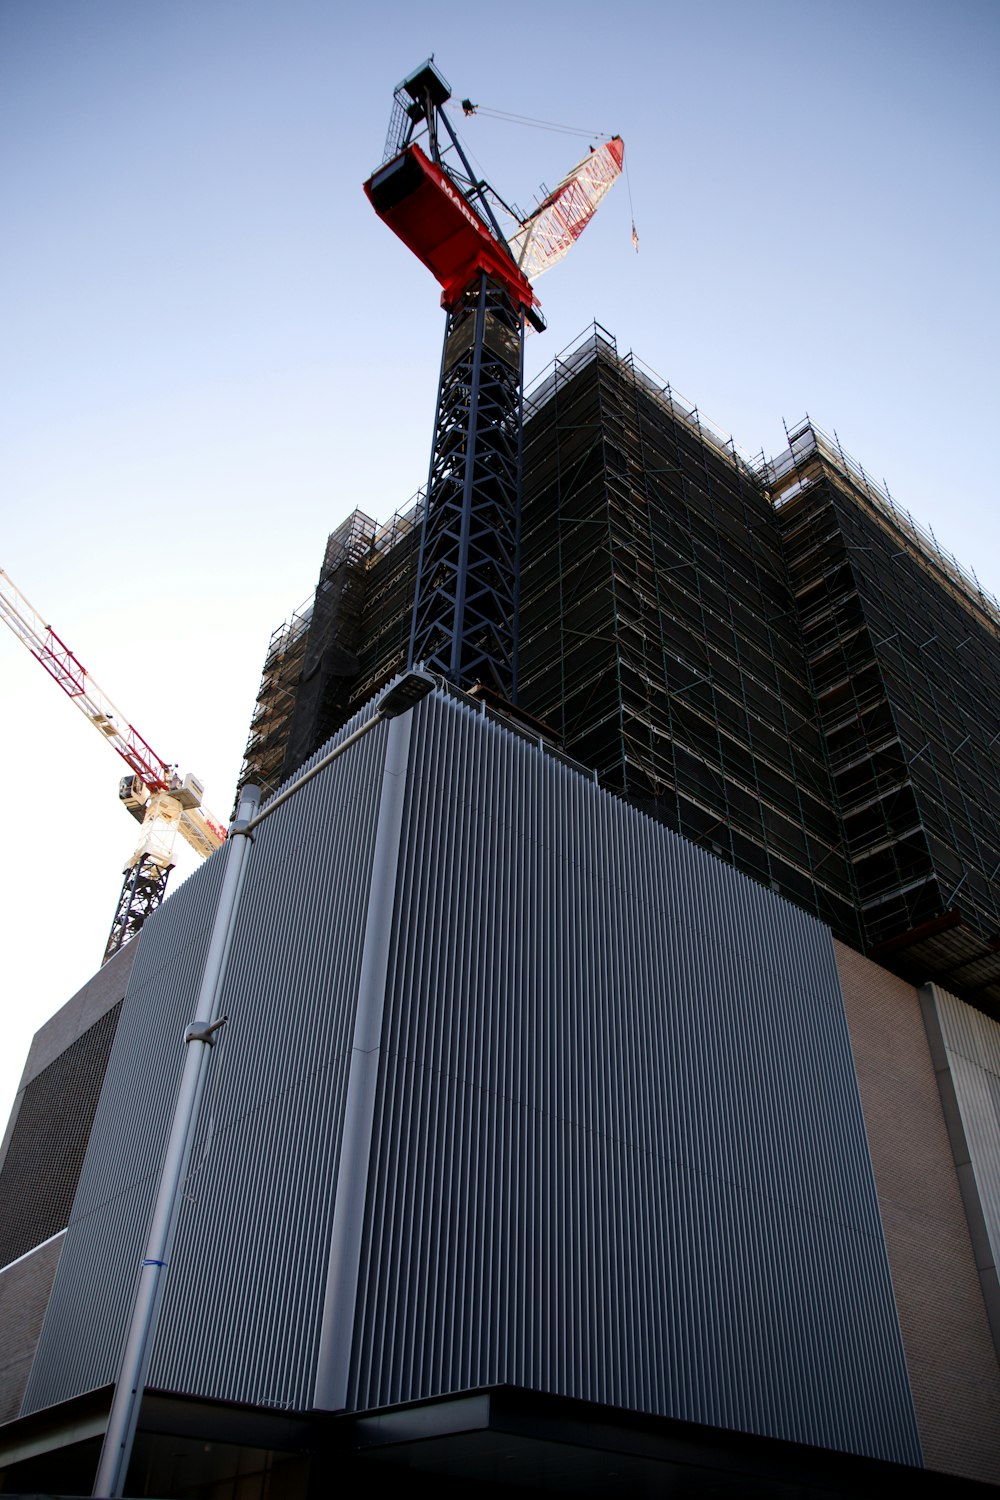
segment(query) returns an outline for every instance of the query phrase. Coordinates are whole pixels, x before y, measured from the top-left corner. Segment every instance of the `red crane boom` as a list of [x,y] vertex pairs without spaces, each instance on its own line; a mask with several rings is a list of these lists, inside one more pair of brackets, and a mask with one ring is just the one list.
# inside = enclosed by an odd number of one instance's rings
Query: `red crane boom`
[[166,790],[170,787],[173,771],[114,705],[72,651],[15,586],[7,573],[0,568],[0,611],[6,623],[76,706],[105,736],[126,763],[151,791]]

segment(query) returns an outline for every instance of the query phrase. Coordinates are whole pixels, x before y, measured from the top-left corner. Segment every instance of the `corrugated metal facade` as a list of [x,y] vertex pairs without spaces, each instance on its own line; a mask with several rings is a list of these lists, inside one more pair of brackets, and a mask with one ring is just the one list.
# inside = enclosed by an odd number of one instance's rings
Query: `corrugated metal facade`
[[[328,1351],[347,1352],[344,1306],[356,1307],[351,1360],[341,1360],[348,1405],[356,1409],[502,1382],[918,1464],[920,1456],[830,936],[825,928],[593,785],[586,777],[454,697],[436,693],[404,720],[377,729],[264,824],[252,850],[225,990],[230,1023],[217,1053],[151,1380],[157,1386],[282,1408],[340,1403]],[[152,1187],[152,1141],[163,1139],[165,1081],[176,1074],[218,879],[217,856],[152,918],[142,940],[25,1410],[109,1380]],[[357,994],[380,972],[378,1052],[351,1051]],[[368,1189],[353,1238],[334,1224],[337,1174]],[[394,903],[368,902],[374,860],[396,870]],[[370,1156],[338,1162],[346,1099],[351,1141],[370,1131]],[[382,797],[383,772],[404,786],[387,748],[410,763],[403,797]],[[375,1082],[359,1113],[349,1099],[365,1065]],[[356,1265],[328,1264],[331,1239],[355,1247]],[[386,929],[384,963],[372,965],[376,906]]]
[[1000,1024],[937,986],[931,986],[951,1071],[993,1254],[994,1265],[1000,1265],[1000,1094]]
[[[254,836],[222,1002],[230,1021],[213,1056],[203,1116],[150,1376],[153,1385],[284,1407],[308,1405],[322,1302],[356,973],[379,793],[384,731],[377,731],[273,816]],[[127,996],[60,1269],[24,1405],[29,1411],[113,1378],[182,1058],[181,1036],[192,1015],[222,868],[217,854],[171,896],[146,926]]]

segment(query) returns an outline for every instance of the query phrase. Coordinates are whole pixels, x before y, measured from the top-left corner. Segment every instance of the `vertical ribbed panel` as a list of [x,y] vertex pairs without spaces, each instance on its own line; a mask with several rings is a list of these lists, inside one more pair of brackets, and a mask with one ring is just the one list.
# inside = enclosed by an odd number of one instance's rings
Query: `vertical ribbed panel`
[[[413,711],[409,794],[405,802],[354,1338],[352,1404],[365,1407],[500,1381],[915,1463],[919,1454],[830,936],[827,930],[450,695],[436,694]],[[161,1388],[272,1406],[307,1406],[316,1369],[351,1040],[387,730],[364,739],[259,829],[250,857],[223,1001],[231,1019],[215,1052],[150,1381]],[[111,1379],[199,975],[222,861],[214,857],[148,923],[126,1000],[26,1405],[31,1410]]]
[[177,1263],[200,1270],[177,1278],[165,1309],[165,1335],[151,1369],[151,1382],[172,1389],[209,1390],[219,1398],[297,1408],[308,1405],[315,1370],[359,966],[388,725],[382,725],[295,797],[257,830],[222,1000],[230,1019],[199,1167],[197,1153],[190,1191],[194,1197],[177,1244]]
[[90,1137],[67,1234],[22,1408],[25,1413],[113,1380],[116,1371],[182,1063],[181,1038],[190,1019],[207,944],[209,923],[221,880],[222,860],[216,855],[184,882],[144,924]]
[[946,1053],[984,1225],[992,1257],[994,1281],[1000,1262],[1000,1024],[935,985],[930,987]]
[[[350,1036],[387,726],[365,738],[255,832],[221,1004],[230,1019],[212,1056],[203,1111],[150,1374],[153,1386],[281,1407],[308,1405],[318,1341]],[[113,1379],[182,1058],[182,1034],[192,1015],[222,868],[220,853],[170,897],[144,930],[25,1407],[30,1410]]]
[[467,707],[437,698],[422,709],[411,762],[413,792],[404,828],[397,934],[391,969],[353,1371],[353,1404],[362,1408],[500,1382],[918,1463],[918,1446],[841,999],[827,930]]

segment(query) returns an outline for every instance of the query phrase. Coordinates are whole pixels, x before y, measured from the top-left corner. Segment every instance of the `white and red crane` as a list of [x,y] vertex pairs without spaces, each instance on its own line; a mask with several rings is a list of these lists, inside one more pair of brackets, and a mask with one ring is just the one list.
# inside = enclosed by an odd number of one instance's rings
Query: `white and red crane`
[[123,884],[104,955],[104,962],[135,935],[163,897],[169,872],[173,867],[173,849],[177,833],[204,859],[226,840],[226,827],[202,805],[203,785],[191,774],[180,776],[175,765],[164,761],[105,693],[67,645],[23,595],[4,570],[0,569],[0,617],[78,709],[126,763],[131,773],[119,782],[119,799],[142,826],[142,835],[124,872]]

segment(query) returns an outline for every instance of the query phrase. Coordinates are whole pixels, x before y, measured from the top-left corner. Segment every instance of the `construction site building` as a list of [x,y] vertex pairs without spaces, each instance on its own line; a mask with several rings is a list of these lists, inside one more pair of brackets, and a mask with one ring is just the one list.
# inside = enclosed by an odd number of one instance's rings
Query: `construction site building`
[[[841,940],[913,980],[935,979],[973,1003],[1000,1014],[1000,720],[1000,606],[833,440],[808,421],[790,432],[788,450],[777,459],[751,456],[596,325],[548,369],[526,395],[524,495],[521,532],[519,705],[608,788],[827,923]],[[406,663],[423,498],[420,494],[385,526],[355,511],[330,537],[314,602],[273,637],[241,778],[273,791]]]
[[[997,606],[838,445],[810,423],[794,429],[780,458],[752,457],[595,326],[530,391],[520,536],[518,705],[424,672],[385,685],[408,661],[422,496],[382,526],[358,511],[330,536],[316,593],[271,639],[244,772],[268,792],[304,772],[151,914],[141,933],[38,1033],[0,1152],[0,1489],[7,1494],[91,1493],[116,1395],[139,1390],[122,1362],[136,1277],[166,1271],[124,1493],[195,1500],[366,1495],[387,1484],[407,1496],[793,1495],[813,1500],[994,1494],[1000,1481],[1000,1071]],[[173,1246],[164,1253],[146,1235],[189,1048],[216,1034]],[[216,1000],[203,999],[215,955],[223,956]]]

